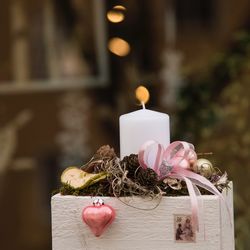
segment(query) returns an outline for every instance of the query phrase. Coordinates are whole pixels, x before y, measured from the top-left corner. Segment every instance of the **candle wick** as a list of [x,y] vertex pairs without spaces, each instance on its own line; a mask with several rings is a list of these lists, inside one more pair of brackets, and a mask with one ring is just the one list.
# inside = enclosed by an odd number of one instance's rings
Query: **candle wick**
[[143,102],[141,102],[143,110],[144,108],[145,110],[145,103]]

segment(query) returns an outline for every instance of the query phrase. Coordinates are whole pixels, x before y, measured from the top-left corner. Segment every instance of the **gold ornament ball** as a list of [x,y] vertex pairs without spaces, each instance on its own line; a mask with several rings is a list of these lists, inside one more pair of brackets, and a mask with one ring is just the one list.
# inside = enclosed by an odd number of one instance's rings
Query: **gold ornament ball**
[[212,164],[209,160],[202,158],[201,158],[197,160],[194,170],[196,172],[207,178],[211,177],[214,172],[214,169]]

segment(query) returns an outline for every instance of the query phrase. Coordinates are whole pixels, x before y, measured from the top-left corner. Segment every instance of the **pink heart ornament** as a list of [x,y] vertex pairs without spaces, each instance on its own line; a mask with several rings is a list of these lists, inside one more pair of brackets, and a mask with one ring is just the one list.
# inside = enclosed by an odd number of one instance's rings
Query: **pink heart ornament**
[[87,224],[95,236],[97,237],[101,236],[103,232],[107,229],[109,225],[111,225],[115,218],[115,211],[111,206],[105,205],[95,205],[91,206],[88,206],[83,209],[82,214],[82,218],[83,222]]

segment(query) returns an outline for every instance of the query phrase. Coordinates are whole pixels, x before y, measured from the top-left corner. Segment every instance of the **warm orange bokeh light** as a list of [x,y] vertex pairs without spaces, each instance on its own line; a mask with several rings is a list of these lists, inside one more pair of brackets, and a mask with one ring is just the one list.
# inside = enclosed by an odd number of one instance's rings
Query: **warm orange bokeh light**
[[124,11],[127,9],[123,6],[121,5],[117,5],[113,7],[113,9],[117,10],[121,10]]
[[130,46],[128,42],[123,39],[118,37],[113,37],[115,38],[110,39],[108,45],[109,50],[114,54],[122,57],[128,55],[130,51]]
[[108,11],[107,15],[107,19],[111,22],[116,23],[122,22],[124,19],[124,14],[122,12],[114,10],[109,10],[111,11]]
[[139,86],[136,90],[135,92],[136,96],[136,97],[140,102],[144,104],[148,102],[150,95],[148,89],[143,86]]

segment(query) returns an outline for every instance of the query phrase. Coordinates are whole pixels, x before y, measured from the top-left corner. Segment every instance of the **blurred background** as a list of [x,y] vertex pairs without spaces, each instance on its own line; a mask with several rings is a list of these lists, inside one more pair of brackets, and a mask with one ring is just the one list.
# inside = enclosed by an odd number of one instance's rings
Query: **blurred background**
[[241,250],[249,249],[250,241],[249,179],[250,175],[250,112],[250,2],[246,0],[192,0],[186,1],[176,0],[45,0],[1,0],[0,17],[0,213],[0,234],[1,250],[51,250],[50,200],[51,192],[57,188],[60,174],[65,167],[71,165],[79,165],[88,160],[99,146],[109,143],[119,154],[119,133],[118,120],[120,115],[140,108],[134,96],[135,88],[143,83],[149,90],[152,96],[146,107],[169,114],[171,118],[171,140],[179,139],[189,141],[196,145],[196,152],[214,152],[209,158],[218,167],[227,172],[234,183],[236,249]]

